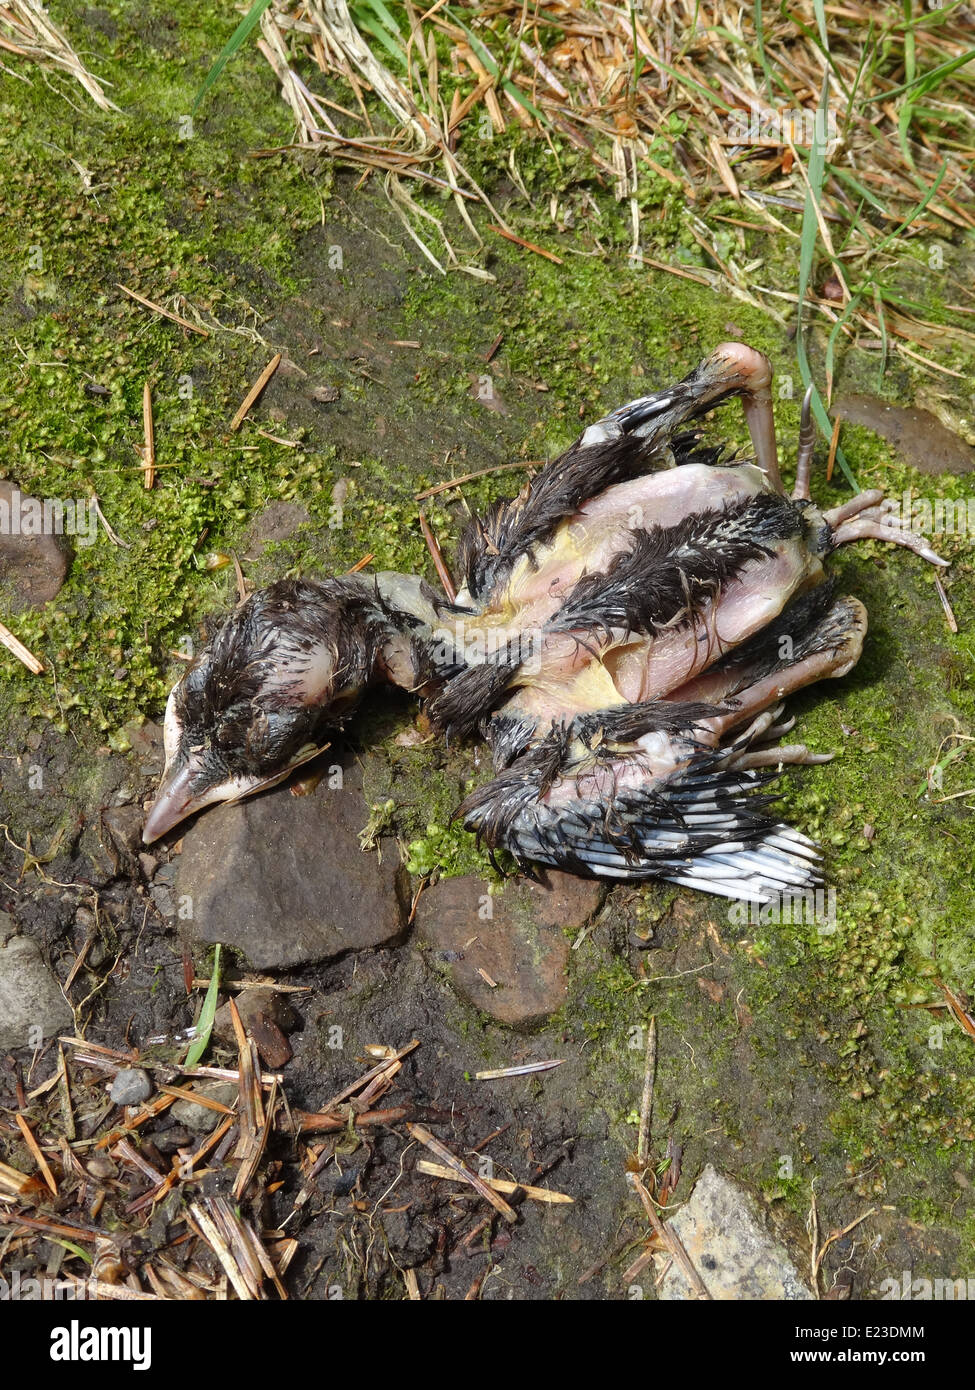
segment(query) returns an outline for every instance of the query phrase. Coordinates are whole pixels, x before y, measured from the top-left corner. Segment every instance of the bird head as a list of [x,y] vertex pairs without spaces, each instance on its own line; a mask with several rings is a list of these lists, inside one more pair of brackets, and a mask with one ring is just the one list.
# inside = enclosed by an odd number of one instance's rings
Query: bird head
[[143,840],[150,844],[194,812],[215,803],[235,801],[276,784],[322,749],[326,729],[339,727],[368,683],[372,666],[372,636],[362,587],[340,580],[317,583],[282,580],[250,598],[227,618],[170,693],[164,723],[165,767],[161,784],[143,829]]

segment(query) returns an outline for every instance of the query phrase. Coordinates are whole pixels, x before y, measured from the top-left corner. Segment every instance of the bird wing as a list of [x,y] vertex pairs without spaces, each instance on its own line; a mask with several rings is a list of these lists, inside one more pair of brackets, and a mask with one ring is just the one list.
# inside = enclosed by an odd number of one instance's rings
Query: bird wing
[[468,596],[475,602],[485,600],[492,589],[509,574],[516,561],[551,536],[559,523],[576,513],[584,503],[614,485],[659,467],[692,461],[716,463],[722,450],[700,451],[697,432],[680,432],[682,426],[726,399],[745,392],[749,385],[738,364],[719,349],[701,362],[680,382],[627,403],[588,427],[570,449],[546,466],[514,500],[496,503],[483,517],[473,517],[462,537],[458,553],[458,570],[463,576]]
[[647,756],[647,742],[626,744],[619,738],[649,723],[649,705],[595,713],[569,725],[556,725],[496,778],[470,795],[457,810],[466,827],[492,848],[506,848],[519,862],[532,861],[580,874],[633,880],[657,878],[728,897],[765,903],[781,895],[820,887],[819,856],[812,842],[770,814],[776,798],[764,789],[776,773],[737,765],[752,743],[747,736],[728,749],[709,749],[696,744],[691,732],[696,719],[719,712],[712,706],[673,706],[672,725],[684,732],[656,740],[655,755]]

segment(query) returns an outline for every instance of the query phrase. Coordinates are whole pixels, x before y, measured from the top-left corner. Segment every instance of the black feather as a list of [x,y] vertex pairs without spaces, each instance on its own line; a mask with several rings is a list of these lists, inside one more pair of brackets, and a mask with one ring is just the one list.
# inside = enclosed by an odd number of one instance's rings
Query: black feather
[[458,552],[458,566],[472,598],[483,599],[508,576],[517,560],[549,539],[560,522],[575,514],[583,503],[613,485],[638,475],[648,467],[646,442],[637,436],[625,436],[589,447],[577,442],[565,453],[547,465],[526,489],[512,500],[494,503],[483,518],[474,517],[463,532]]
[[503,654],[484,662],[467,666],[442,686],[429,700],[426,708],[432,724],[439,731],[458,736],[472,732],[487,715],[503,694],[522,664],[520,656],[510,658]]
[[802,518],[788,500],[766,492],[752,497],[735,500],[723,508],[692,513],[671,527],[655,526],[633,532],[630,550],[621,552],[606,571],[583,574],[567,597],[563,606],[547,626],[550,631],[586,630],[609,633],[613,627],[652,636],[681,622],[693,622],[705,602],[742,571],[747,562],[771,556],[770,544],[802,533]]

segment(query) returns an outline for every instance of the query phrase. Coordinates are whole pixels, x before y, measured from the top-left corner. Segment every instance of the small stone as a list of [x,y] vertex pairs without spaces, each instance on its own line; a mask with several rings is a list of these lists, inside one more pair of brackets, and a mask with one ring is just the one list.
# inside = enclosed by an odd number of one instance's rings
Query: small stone
[[85,1166],[90,1175],[98,1179],[107,1179],[113,1177],[117,1171],[116,1166],[111,1159],[103,1155],[95,1155],[86,1162]]
[[109,1094],[111,1099],[116,1105],[125,1106],[140,1105],[150,1098],[153,1088],[149,1075],[141,1068],[124,1068],[117,1073],[112,1083]]
[[38,1048],[44,1040],[71,1026],[73,1021],[72,1011],[64,997],[57,981],[44,962],[39,947],[29,937],[13,936],[0,949],[0,1050],[24,1047]]
[[135,718],[124,725],[133,754],[142,760],[141,772],[145,766],[154,769],[161,768],[164,756],[162,726],[156,722],[139,718]]
[[277,374],[282,377],[290,377],[299,376],[304,377],[308,374],[297,364],[293,360],[288,354],[283,354],[277,369]]
[[108,807],[102,812],[101,823],[108,836],[115,851],[126,860],[133,859],[138,852],[141,845],[141,836],[143,821],[143,813],[140,806],[128,804]]
[[[195,1133],[206,1133],[212,1131],[224,1117],[222,1112],[183,1098],[175,1103],[170,1112],[174,1121]],[[228,1107],[232,1107],[238,1095],[238,1087],[232,1083],[226,1082],[203,1083],[195,1088],[199,1093]]]
[[288,539],[303,525],[309,522],[310,516],[307,510],[299,504],[280,500],[270,502],[250,523],[244,534],[244,554],[257,556],[263,545]]
[[[287,1002],[277,991],[268,988],[252,987],[243,990],[236,998],[235,1005],[246,1033],[254,1039],[264,1064],[274,1071],[285,1065],[293,1055],[285,1034],[286,1030],[295,1026],[298,1020]],[[229,1002],[218,1009],[214,1018],[213,1031],[216,1036],[229,1042],[236,1040]]]
[[576,929],[587,921],[600,902],[600,887],[570,875],[551,873],[545,883],[509,883],[502,894],[490,897],[484,880],[468,877],[443,880],[420,897],[416,917],[419,934],[448,968],[453,987],[476,1008],[508,1026],[521,1029],[536,1028],[565,1004],[570,947],[562,928]]
[[170,1155],[192,1143],[192,1136],[189,1131],[182,1126],[174,1123],[167,1129],[154,1132],[152,1136],[153,1143],[159,1152],[164,1155]]
[[170,862],[161,865],[154,876],[150,892],[154,903],[162,916],[168,919],[175,918],[177,909],[174,885],[178,866],[176,862]]
[[[766,1230],[757,1204],[749,1193],[708,1165],[699,1178],[689,1199],[667,1224],[680,1240],[713,1299],[742,1301],[809,1300],[813,1297],[784,1246]],[[673,1302],[696,1297],[678,1262],[674,1260],[663,1279],[658,1297]]]
[[341,787],[331,786],[327,774],[309,795],[294,797],[286,787],[239,803],[221,805],[201,816],[186,833],[176,875],[181,929],[195,948],[221,942],[242,952],[256,970],[274,970],[331,959],[350,951],[372,949],[395,941],[405,930],[408,883],[394,844],[384,841],[382,857],[361,851],[359,836],[370,815],[361,791],[361,768],[345,768]]

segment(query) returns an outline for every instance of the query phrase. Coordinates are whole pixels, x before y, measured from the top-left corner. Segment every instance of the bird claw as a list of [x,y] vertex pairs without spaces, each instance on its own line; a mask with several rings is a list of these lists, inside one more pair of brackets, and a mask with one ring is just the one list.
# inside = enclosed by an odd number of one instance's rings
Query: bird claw
[[863,509],[852,519],[844,521],[833,530],[832,543],[834,549],[843,544],[870,539],[900,545],[909,549],[931,564],[944,568],[950,563],[932,550],[922,536],[910,529],[900,517],[892,513],[896,503],[884,502]]

